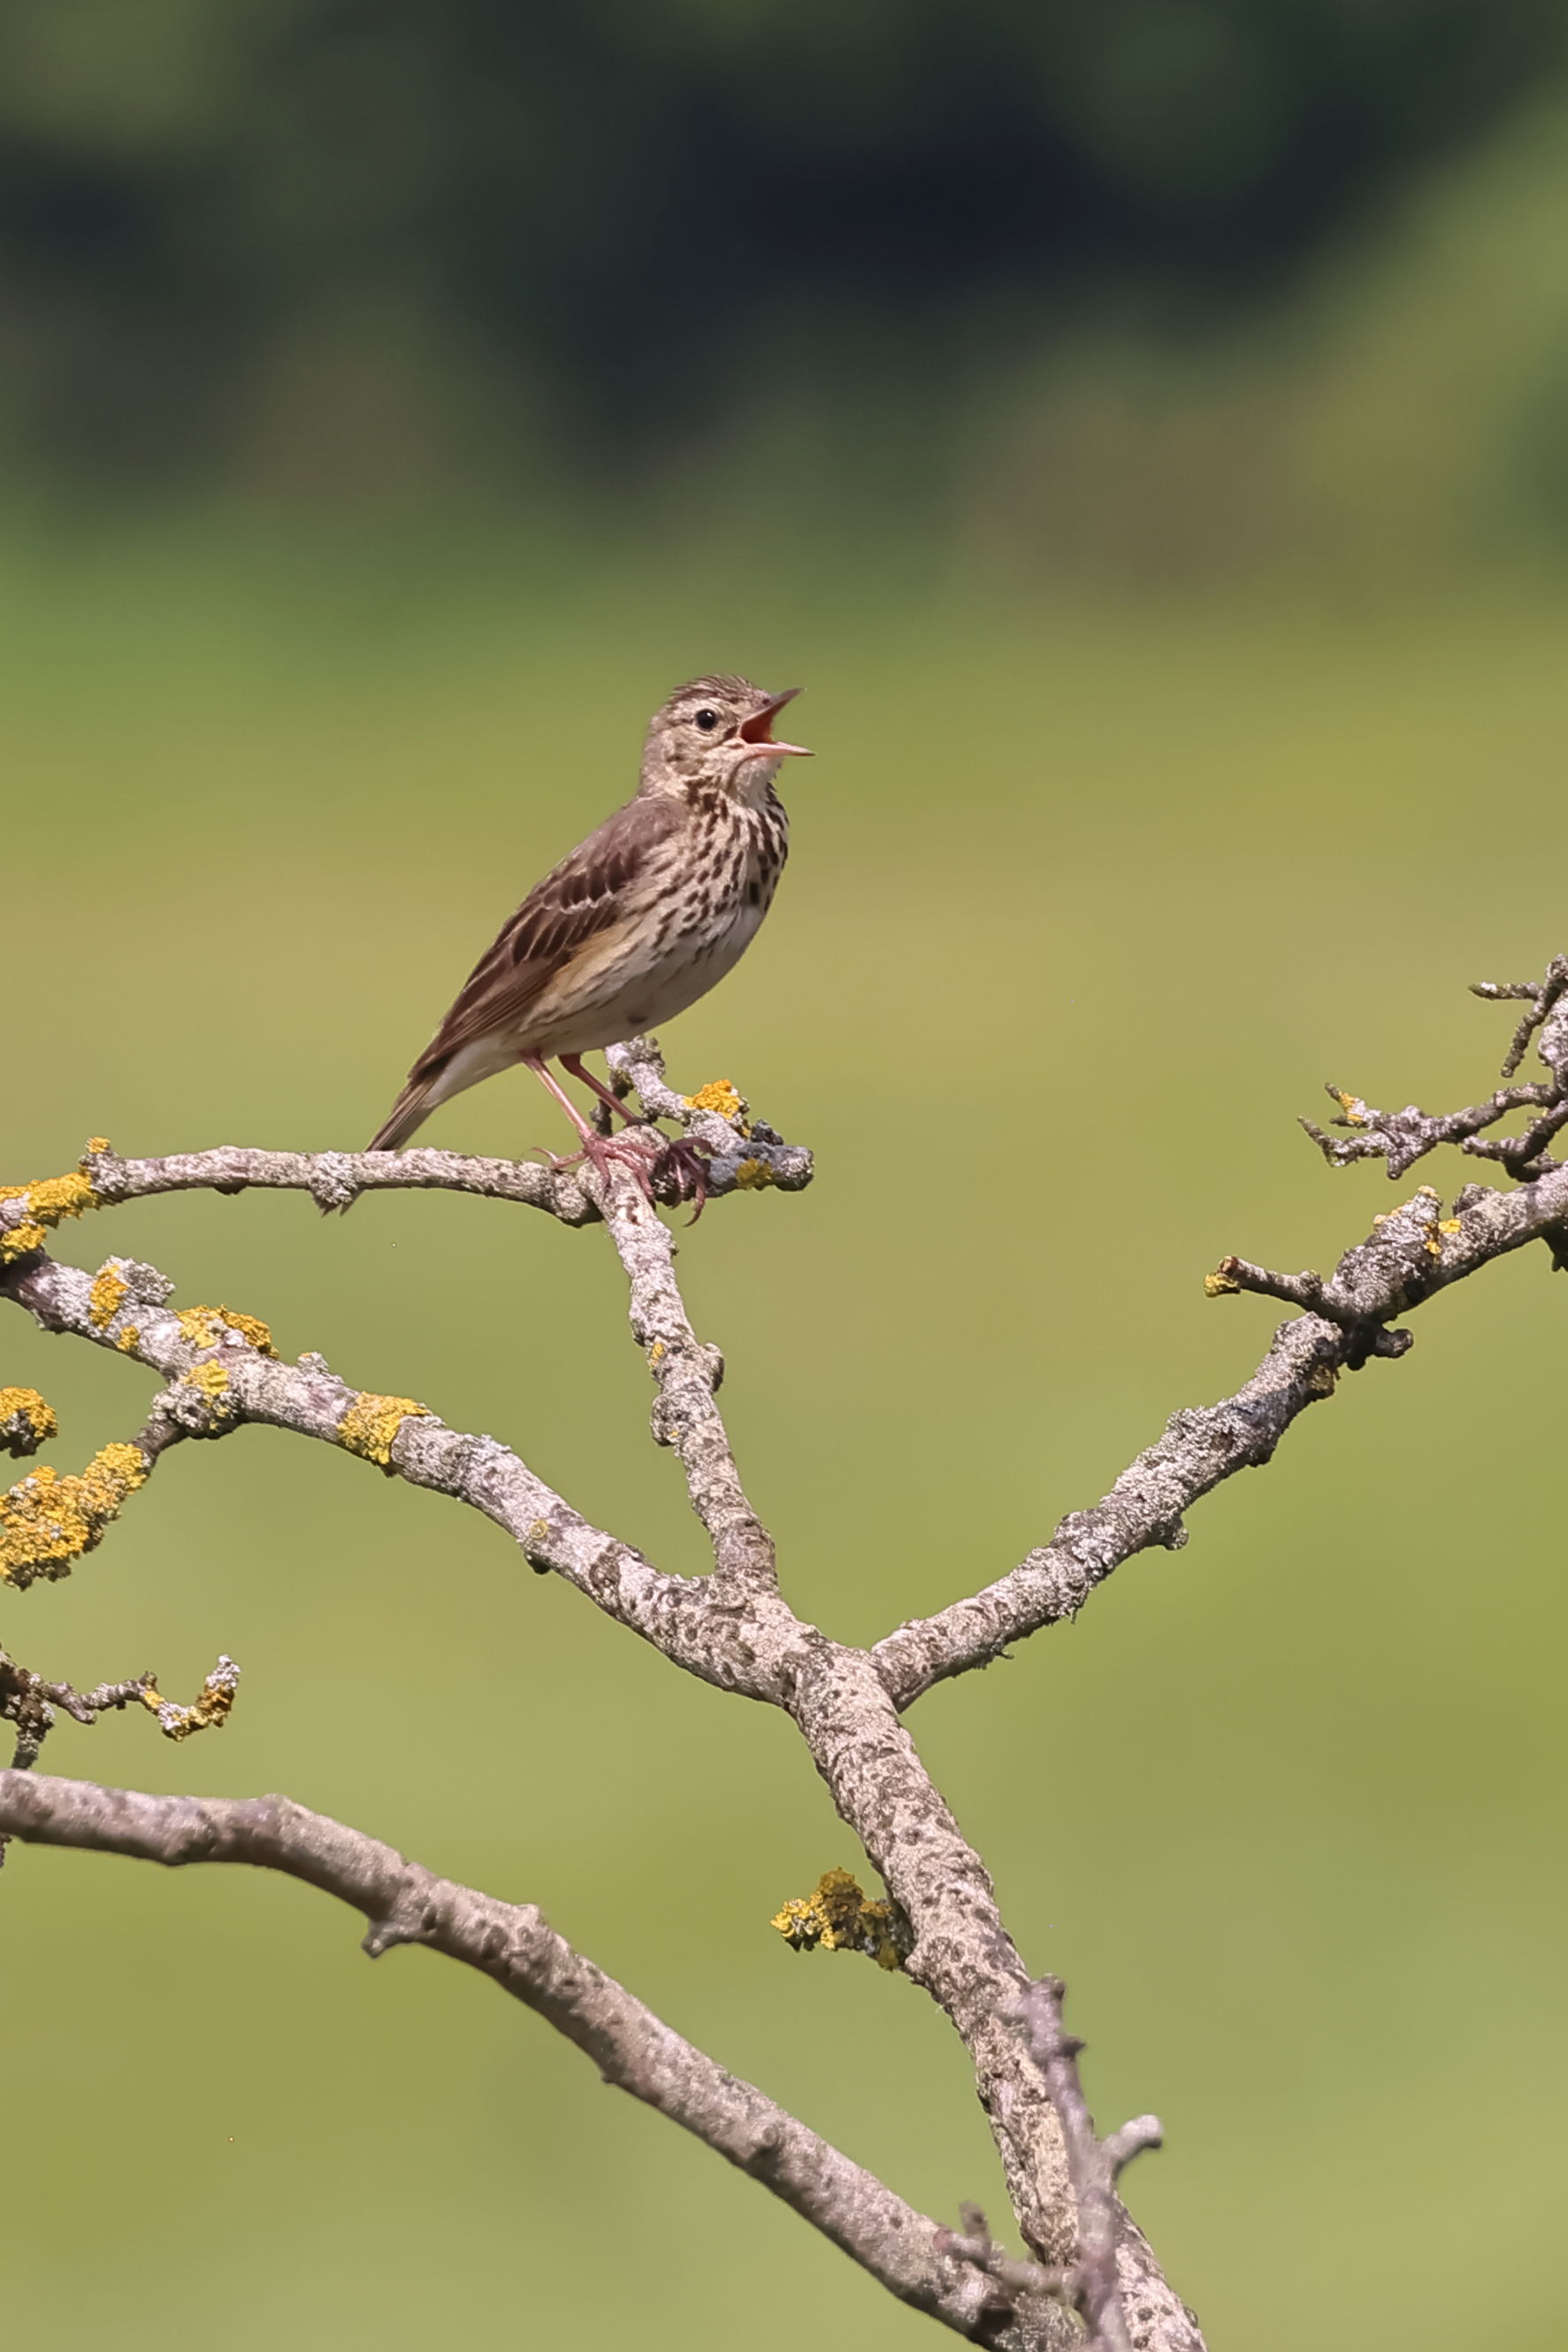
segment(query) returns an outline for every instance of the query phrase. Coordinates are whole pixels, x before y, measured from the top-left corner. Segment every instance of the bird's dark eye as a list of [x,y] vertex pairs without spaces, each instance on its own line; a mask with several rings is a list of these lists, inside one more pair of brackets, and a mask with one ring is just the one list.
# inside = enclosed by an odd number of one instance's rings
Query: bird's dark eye
[[697,727],[705,731],[711,731],[720,724],[719,714],[710,708],[704,708],[695,714],[695,722]]

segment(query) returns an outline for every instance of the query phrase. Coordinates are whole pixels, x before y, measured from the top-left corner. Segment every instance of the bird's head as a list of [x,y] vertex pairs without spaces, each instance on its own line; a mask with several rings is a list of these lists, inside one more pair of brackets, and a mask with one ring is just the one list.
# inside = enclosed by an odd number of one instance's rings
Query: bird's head
[[776,715],[802,689],[792,688],[774,695],[737,677],[719,675],[698,678],[679,688],[652,718],[644,748],[642,776],[643,791],[686,791],[695,786],[716,788],[741,800],[759,801],[784,758],[810,755],[805,747],[774,740],[771,727]]

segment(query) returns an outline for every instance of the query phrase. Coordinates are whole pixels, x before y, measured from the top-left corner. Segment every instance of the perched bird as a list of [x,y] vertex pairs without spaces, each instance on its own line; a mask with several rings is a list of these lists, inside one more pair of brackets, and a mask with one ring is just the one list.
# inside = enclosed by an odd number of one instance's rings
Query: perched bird
[[[583,1066],[580,1055],[670,1019],[703,997],[739,960],[768,912],[788,851],[788,819],[773,783],[784,758],[809,755],[802,746],[773,740],[772,720],[800,688],[770,695],[737,676],[705,676],[679,688],[653,717],[644,742],[639,791],[534,887],[472,972],[368,1150],[400,1150],[439,1103],[517,1063],[532,1070],[565,1109],[580,1138],[580,1152],[603,1172],[615,1158],[632,1164],[646,1190],[647,1154],[592,1129],[547,1066],[552,1057],[624,1118],[616,1097]],[[701,1199],[701,1163],[692,1174]],[[664,1147],[689,1160],[689,1147]]]

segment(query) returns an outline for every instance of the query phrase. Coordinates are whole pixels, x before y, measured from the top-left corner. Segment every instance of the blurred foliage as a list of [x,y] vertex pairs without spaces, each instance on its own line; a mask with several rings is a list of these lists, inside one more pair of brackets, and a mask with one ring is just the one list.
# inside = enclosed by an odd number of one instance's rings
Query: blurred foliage
[[1211,318],[1280,285],[1416,163],[1474,136],[1561,52],[1561,0],[11,0],[0,19],[0,308],[9,352],[4,425],[13,442],[64,469],[112,477],[223,472],[269,398],[322,410],[335,368],[410,383],[453,412],[452,435],[602,482],[715,426],[778,364],[829,385],[831,399],[896,382],[916,409],[943,411],[1005,357],[1134,286],[1176,320]]

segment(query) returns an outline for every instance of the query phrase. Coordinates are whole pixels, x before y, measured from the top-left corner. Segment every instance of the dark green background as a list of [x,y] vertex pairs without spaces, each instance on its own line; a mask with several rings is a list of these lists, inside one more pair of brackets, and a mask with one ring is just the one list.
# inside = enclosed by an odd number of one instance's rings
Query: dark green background
[[947,470],[936,437],[1005,366],[1117,303],[1150,311],[1179,342],[1281,292],[1337,240],[1376,221],[1414,176],[1464,151],[1561,62],[1568,24],[1561,0],[1410,0],[1374,8],[1354,0],[11,0],[0,17],[0,320],[12,338],[0,423],[39,463],[99,481],[222,479],[277,431],[329,496],[377,440],[390,379],[404,439],[506,478],[622,490],[774,399],[843,415],[867,400],[929,427],[901,471],[905,496],[928,502]]

